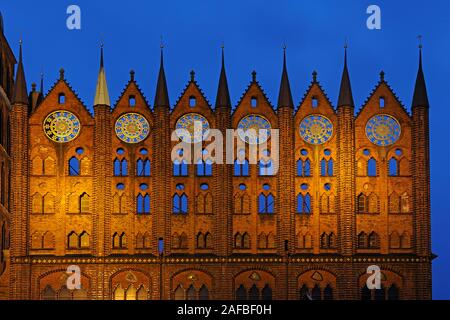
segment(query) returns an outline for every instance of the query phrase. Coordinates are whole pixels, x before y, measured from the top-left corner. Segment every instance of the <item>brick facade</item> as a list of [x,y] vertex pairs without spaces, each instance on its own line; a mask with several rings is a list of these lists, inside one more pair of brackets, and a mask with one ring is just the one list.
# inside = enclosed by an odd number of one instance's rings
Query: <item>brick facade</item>
[[[38,105],[10,104],[11,86],[14,56],[2,49],[2,72],[0,94],[2,121],[0,159],[6,173],[11,163],[11,192],[5,192],[8,179],[2,174],[1,192],[11,197],[10,206],[0,205],[2,258],[0,262],[0,298],[21,299],[221,299],[250,298],[297,299],[310,295],[314,299],[362,299],[369,265],[378,265],[382,271],[382,291],[369,292],[372,298],[431,299],[430,196],[428,106],[415,106],[410,116],[382,76],[371,95],[356,115],[353,105],[333,107],[315,75],[299,107],[281,104],[276,108],[270,103],[256,77],[256,73],[234,110],[226,103],[213,108],[203,94],[194,73],[174,107],[158,98],[151,108],[132,74],[115,105],[95,105],[90,112],[67,82],[64,72]],[[250,114],[260,114],[270,122],[272,129],[279,129],[280,168],[275,176],[260,175],[258,165],[250,165],[249,176],[235,176],[233,165],[213,165],[212,176],[198,176],[196,165],[189,165],[187,176],[173,176],[172,148],[178,143],[170,140],[177,120],[187,113],[202,114],[212,127],[225,133],[226,129],[236,128],[241,119]],[[80,120],[81,130],[76,139],[66,143],[56,143],[47,138],[43,129],[43,121],[52,111],[69,110]],[[367,121],[376,114],[387,114],[396,118],[402,128],[400,139],[388,147],[379,147],[369,141],[365,133]],[[149,137],[136,145],[123,142],[115,135],[115,122],[127,111],[144,115],[151,128]],[[322,145],[307,144],[298,133],[303,118],[314,114],[325,115],[333,125],[333,136]],[[65,288],[68,265],[78,265],[81,269],[82,290],[69,291]],[[188,197],[188,214],[172,214],[172,196],[181,192]],[[275,198],[274,214],[259,214],[258,195],[269,193]],[[138,196],[148,194],[151,200],[149,214],[137,214]],[[297,213],[297,194],[311,197],[309,213]],[[150,160],[151,172],[149,176],[138,173],[138,160]],[[310,162],[310,174],[297,174],[298,160]],[[398,161],[399,175],[389,175],[389,161],[394,158]],[[126,161],[126,173],[115,174],[116,161]],[[248,236],[248,247],[236,245],[237,234]],[[80,164],[77,174],[70,174],[69,162],[74,158]],[[333,163],[333,169],[323,175],[321,164],[323,159]],[[376,174],[372,176],[367,172],[370,159],[376,160]],[[209,246],[199,246],[199,236],[209,233]],[[212,198],[212,212],[199,208]],[[5,147],[8,133],[11,137],[10,154]],[[242,198],[248,210],[236,210]],[[7,47],[6,39],[1,37],[2,48]],[[367,198],[368,210],[360,206]],[[368,246],[363,245],[365,233],[368,237]],[[179,246],[183,233],[186,245]],[[157,250],[163,240],[164,252]],[[10,133],[6,128],[8,118],[11,125]],[[396,200],[403,209],[395,210]]]

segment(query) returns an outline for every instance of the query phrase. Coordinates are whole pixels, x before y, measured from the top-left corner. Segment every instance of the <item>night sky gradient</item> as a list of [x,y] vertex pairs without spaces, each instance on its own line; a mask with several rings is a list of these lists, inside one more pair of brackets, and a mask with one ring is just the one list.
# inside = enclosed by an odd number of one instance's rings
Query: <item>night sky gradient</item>
[[[58,70],[64,66],[67,79],[86,105],[92,107],[99,64],[99,45],[102,40],[105,46],[105,66],[112,103],[116,101],[129,78],[130,69],[136,70],[136,79],[151,104],[154,98],[159,61],[161,35],[165,46],[165,65],[171,104],[175,102],[189,80],[189,71],[195,69],[197,81],[210,101],[214,105],[220,69],[220,46],[225,45],[227,75],[233,104],[237,102],[251,79],[251,70],[257,70],[257,77],[272,103],[276,104],[281,75],[283,44],[287,44],[287,62],[294,102],[298,105],[310,83],[312,70],[317,70],[319,80],[334,105],[336,105],[343,64],[343,46],[347,38],[349,46],[349,69],[357,111],[378,82],[380,70],[384,70],[388,82],[409,110],[418,66],[418,34],[423,36],[424,69],[430,102],[433,252],[439,256],[433,263],[433,294],[435,299],[450,299],[450,259],[449,240],[450,208],[449,194],[450,172],[449,124],[450,118],[450,27],[449,22],[450,2],[444,0],[412,1],[299,0],[257,1],[251,0],[129,1],[85,0],[59,1],[1,0],[0,7],[4,17],[6,35],[17,56],[19,38],[24,41],[24,61],[28,85],[39,80],[41,70],[45,73],[46,92],[58,78]],[[82,30],[69,31],[66,27],[66,8],[72,4],[80,5],[82,14]],[[373,31],[366,28],[366,8],[372,4],[380,5],[382,12],[382,30]]]

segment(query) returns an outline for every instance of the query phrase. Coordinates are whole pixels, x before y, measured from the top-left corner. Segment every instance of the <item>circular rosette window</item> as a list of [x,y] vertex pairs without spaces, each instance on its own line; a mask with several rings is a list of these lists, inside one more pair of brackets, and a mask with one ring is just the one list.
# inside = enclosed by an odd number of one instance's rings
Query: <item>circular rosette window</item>
[[401,126],[399,122],[393,117],[389,115],[384,114],[380,114],[373,117],[367,122],[366,127],[366,134],[369,140],[374,144],[380,146],[387,146],[391,145],[395,143],[399,140],[401,133]]
[[238,130],[238,134],[241,140],[249,144],[255,145],[265,143],[270,137],[271,124],[264,116],[252,114],[245,117],[240,121],[237,128]]
[[310,115],[303,119],[300,125],[300,135],[304,141],[310,144],[316,145],[320,145],[325,143],[330,140],[333,134],[333,125],[331,121],[327,118],[321,115]]
[[177,136],[185,143],[196,143],[200,142],[204,140],[209,136],[210,130],[210,126],[206,118],[199,114],[194,113],[190,113],[182,116],[177,122],[175,127]]
[[148,122],[145,117],[140,114],[136,113],[126,113],[117,120],[115,124],[115,131],[118,138],[124,142],[128,143],[133,144],[139,143],[147,138],[150,132],[150,126]]
[[51,113],[46,117],[43,124],[43,128],[46,136],[51,140],[60,143],[65,143],[74,140],[79,134],[81,129],[81,125],[79,119],[72,113],[68,111],[63,110],[59,110]]

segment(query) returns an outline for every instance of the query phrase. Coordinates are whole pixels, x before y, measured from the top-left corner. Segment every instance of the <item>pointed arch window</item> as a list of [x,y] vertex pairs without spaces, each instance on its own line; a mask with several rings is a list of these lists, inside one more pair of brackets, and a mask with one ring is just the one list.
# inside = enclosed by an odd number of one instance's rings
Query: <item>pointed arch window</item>
[[247,291],[243,285],[241,284],[236,291],[235,296],[236,296],[236,300],[247,300]]
[[137,203],[136,201],[137,207],[137,214],[140,215],[146,215],[150,214],[151,210],[150,201],[150,195],[147,193],[143,194],[139,194],[137,197]]
[[186,161],[184,159],[180,161],[178,160],[174,160],[173,163],[173,175],[176,176],[188,176],[188,165]]
[[249,176],[249,163],[247,159],[241,160],[237,159],[234,164],[234,176]]
[[401,213],[410,213],[410,198],[408,194],[406,192],[402,194],[401,199]]
[[322,300],[321,291],[321,290],[318,284],[316,284],[313,288],[311,293],[312,299],[313,300]]
[[273,164],[272,160],[264,161],[265,160],[260,160],[259,163],[259,176],[272,176],[274,175],[274,171]]
[[321,242],[321,248],[324,249],[335,249],[337,245],[337,240],[336,235],[332,232],[329,234],[325,233],[322,233],[320,240]]
[[136,165],[136,172],[137,176],[145,177],[149,177],[151,174],[151,163],[149,159],[147,158],[143,159],[138,159]]
[[305,195],[304,195],[300,193],[297,196],[297,213],[300,214],[304,214],[308,215],[312,213],[311,208],[311,197],[309,193],[308,193]]
[[197,249],[205,249],[206,247],[205,242],[205,238],[203,234],[204,233],[199,232],[197,235]]
[[254,283],[253,285],[250,289],[248,295],[249,296],[249,300],[259,300],[260,298],[260,292],[256,285]]
[[369,210],[368,198],[362,193],[358,195],[357,202],[357,207],[358,213],[367,213],[369,212],[368,208]]
[[368,237],[368,248],[373,249],[379,249],[380,247],[380,239],[377,233],[372,231]]
[[125,232],[120,233],[116,232],[113,235],[112,239],[113,249],[123,249],[127,248],[127,240]]
[[267,196],[263,193],[261,193],[258,198],[258,213],[261,214],[274,214],[274,198],[272,194],[270,192]]
[[304,160],[300,159],[297,162],[297,176],[304,177],[311,177],[311,163],[309,159]]
[[209,300],[209,290],[206,285],[202,285],[199,291],[199,300]]
[[68,238],[68,249],[77,249],[79,246],[78,236],[76,232],[74,231],[73,231],[69,233]]
[[128,174],[128,162],[125,158],[121,160],[120,161],[117,157],[114,161],[114,176],[127,176]]
[[213,166],[212,161],[208,159],[208,160],[205,161],[201,159],[197,162],[196,168],[197,166],[197,176],[212,176],[213,174]]
[[390,236],[389,238],[390,246],[391,249],[396,249],[400,248],[400,236],[397,231],[393,231]]
[[80,195],[79,203],[80,213],[89,213],[90,211],[90,196],[86,193],[84,193]]
[[186,293],[186,300],[197,300],[197,293],[193,285],[191,285],[188,289]]
[[391,158],[389,161],[389,176],[399,176],[399,164],[397,159],[395,158]]
[[83,231],[80,235],[79,239],[80,244],[80,248],[84,249],[89,248],[90,244],[90,239],[89,234],[85,231]]
[[182,195],[176,194],[173,197],[173,213],[176,214],[181,214],[186,215],[188,212],[188,199],[187,195],[183,193]]
[[44,197],[44,213],[51,214],[51,213],[55,213],[55,198],[51,193],[47,193]]
[[365,232],[361,232],[358,236],[358,248],[363,249],[368,247],[368,241],[367,234]]
[[174,293],[174,300],[185,300],[185,292],[183,288],[182,288],[180,284],[176,289]]
[[330,284],[328,284],[323,291],[323,299],[326,300],[333,300],[333,290]]
[[370,158],[367,163],[367,175],[370,177],[376,177],[377,175],[377,162],[374,158]]
[[77,157],[73,156],[75,157],[70,158],[69,163],[69,176],[79,176],[80,174],[80,161]]

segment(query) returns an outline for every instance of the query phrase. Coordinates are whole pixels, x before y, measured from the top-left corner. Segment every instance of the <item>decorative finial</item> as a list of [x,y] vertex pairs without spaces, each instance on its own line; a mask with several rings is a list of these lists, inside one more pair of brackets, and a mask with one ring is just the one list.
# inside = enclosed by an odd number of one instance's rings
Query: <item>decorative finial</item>
[[255,82],[256,82],[256,76],[257,74],[255,70],[253,71],[252,72],[252,81]]
[[282,47],[284,51],[286,51],[287,47],[286,43],[284,43]]
[[348,40],[346,36],[344,44],[344,48],[345,50],[348,49]]
[[60,72],[60,80],[64,80],[65,76],[65,71],[62,67],[59,72]]
[[42,69],[40,76],[40,91],[43,95],[44,93],[44,77],[43,66]]
[[386,72],[382,71],[380,73],[380,80],[384,82],[385,78],[385,73]]
[[316,83],[317,81],[317,77],[318,73],[314,70],[312,73],[313,79],[313,83]]
[[163,37],[161,34],[160,39],[160,48],[163,49],[164,48]]
[[32,83],[31,87],[32,85],[32,92],[35,92],[36,91],[36,87],[37,87],[36,83]]
[[422,49],[423,48],[422,39],[423,39],[422,35],[418,35],[417,37],[419,41],[419,49]]
[[130,70],[130,80],[133,81],[135,80],[135,71],[134,70]]
[[224,50],[225,46],[223,42],[221,45],[221,49]]
[[194,82],[195,80],[195,72],[193,69],[190,73],[191,78],[191,82]]

